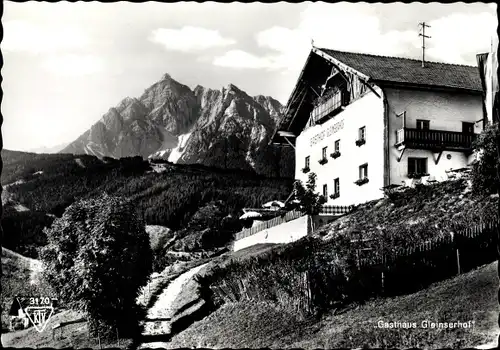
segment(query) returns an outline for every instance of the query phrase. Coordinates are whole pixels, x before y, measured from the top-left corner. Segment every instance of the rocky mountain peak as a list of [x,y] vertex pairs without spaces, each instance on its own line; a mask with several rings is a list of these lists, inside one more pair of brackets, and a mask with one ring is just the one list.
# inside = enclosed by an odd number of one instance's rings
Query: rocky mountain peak
[[78,154],[92,154],[100,156],[122,157],[139,155],[145,157],[161,157],[175,163],[195,163],[226,168],[252,169],[261,174],[277,176],[281,169],[287,169],[279,175],[291,176],[294,166],[289,157],[282,157],[281,153],[267,146],[274,131],[279,112],[282,107],[278,101],[262,95],[252,97],[233,84],[228,84],[218,91],[198,85],[193,90],[172,78],[167,72],[160,80],[149,87],[139,98],[127,97],[120,102],[117,107],[110,109],[98,123],[72,143],[62,152]]
[[159,81],[172,80],[173,80],[170,74],[169,73],[165,73],[162,77],[163,78]]
[[206,88],[200,85],[196,85],[196,86],[193,91],[196,96],[201,95],[199,94],[203,94],[203,93],[206,89]]
[[116,108],[118,111],[122,111],[132,105],[135,105],[141,102],[136,98],[129,97],[125,97],[116,107]]
[[230,83],[226,86],[226,90],[232,91],[236,91],[240,92],[241,91],[238,87],[231,83]]

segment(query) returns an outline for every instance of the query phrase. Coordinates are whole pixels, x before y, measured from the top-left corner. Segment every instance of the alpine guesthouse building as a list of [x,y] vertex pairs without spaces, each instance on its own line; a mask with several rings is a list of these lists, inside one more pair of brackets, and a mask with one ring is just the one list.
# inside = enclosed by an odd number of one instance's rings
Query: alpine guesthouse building
[[410,185],[416,181],[429,182],[447,180],[450,169],[459,169],[469,166],[474,158],[472,142],[485,126],[487,121],[483,118],[483,89],[478,67],[417,60],[338,51],[313,47],[287,104],[285,113],[273,138],[275,144],[288,145],[295,148],[296,165],[295,178],[306,182],[311,171],[317,175],[317,190],[327,198],[327,206],[339,206],[354,205],[383,197],[383,188],[393,185]]

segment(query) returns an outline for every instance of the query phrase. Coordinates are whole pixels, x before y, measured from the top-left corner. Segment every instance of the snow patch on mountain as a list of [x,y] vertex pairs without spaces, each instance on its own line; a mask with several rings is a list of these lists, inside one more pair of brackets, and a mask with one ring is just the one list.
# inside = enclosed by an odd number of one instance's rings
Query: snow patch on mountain
[[187,143],[192,133],[193,132],[189,132],[189,133],[179,135],[178,139],[178,143],[177,147],[173,148],[169,156],[168,161],[175,163],[178,161],[183,154]]
[[99,157],[103,157],[104,156],[103,152],[95,148],[99,148],[99,146],[92,142],[88,143],[90,144],[84,146],[84,150],[85,154]]

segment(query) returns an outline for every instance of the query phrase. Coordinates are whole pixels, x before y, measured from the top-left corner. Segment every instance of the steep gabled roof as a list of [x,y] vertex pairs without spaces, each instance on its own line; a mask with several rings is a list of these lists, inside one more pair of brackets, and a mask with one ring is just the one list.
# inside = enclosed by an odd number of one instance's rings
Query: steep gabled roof
[[[332,60],[358,73],[363,79],[381,86],[389,86],[393,85],[411,88],[423,88],[429,90],[446,90],[471,94],[481,94],[483,90],[479,69],[474,66],[460,65],[426,61],[423,68],[420,60],[360,53],[346,52],[322,48],[313,48],[310,53],[294,89],[286,106],[286,110],[273,137],[272,142],[284,143],[283,137],[279,136],[278,131],[289,131],[297,135],[303,128],[307,122],[308,116],[312,109],[311,101],[316,97],[314,90],[319,89],[331,72]],[[303,98],[299,98],[302,90],[305,94]],[[302,100],[306,101],[303,105]]]
[[394,83],[441,87],[468,90],[482,92],[482,87],[478,67],[472,66],[442,63],[426,61],[424,69],[421,65],[421,60],[396,57],[380,56],[369,54],[346,52],[321,48],[319,49],[348,66],[368,76],[375,82],[389,82]]

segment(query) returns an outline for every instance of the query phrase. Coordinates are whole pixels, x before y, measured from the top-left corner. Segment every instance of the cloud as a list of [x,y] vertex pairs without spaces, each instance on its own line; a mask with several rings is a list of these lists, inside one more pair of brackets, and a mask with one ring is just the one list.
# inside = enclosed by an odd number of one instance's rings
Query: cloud
[[259,57],[246,52],[241,50],[232,50],[227,52],[223,55],[215,58],[213,61],[213,65],[234,68],[248,68],[252,69],[273,68],[277,64],[270,59],[263,57]]
[[[405,57],[418,59],[421,51],[418,25],[403,31],[395,30],[383,32],[376,9],[367,4],[338,3],[330,4],[317,2],[309,5],[301,14],[301,18],[297,28],[272,27],[256,34],[256,41],[259,46],[270,50],[269,54],[259,57],[246,52],[246,56],[253,59],[234,63],[225,54],[226,60],[215,59],[220,65],[235,66],[245,68],[255,68],[257,61],[263,68],[282,69],[296,72],[301,69],[310,51],[312,38],[316,47],[323,47],[346,51]],[[486,12],[478,14],[453,14],[430,22],[431,28],[426,29],[431,37],[426,43],[428,59],[453,63],[462,63],[475,64],[475,54],[489,49],[490,34],[495,31],[497,19],[495,14]]]
[[428,30],[431,38],[426,44],[429,57],[448,62],[463,64],[475,64],[476,57],[476,53],[487,52],[490,50],[492,35],[496,35],[496,28],[498,21],[494,14],[484,12],[479,14],[469,15],[458,13],[452,14],[429,23],[430,27]]
[[168,50],[186,52],[199,51],[215,47],[222,47],[234,44],[236,41],[232,39],[222,37],[218,31],[198,27],[186,26],[180,29],[172,29],[160,28],[153,30],[149,38],[150,41],[163,45]]
[[329,4],[325,3],[313,3],[302,12],[300,22],[297,28],[292,29],[276,26],[257,33],[256,38],[257,43],[260,47],[269,49],[273,52],[261,58],[263,62],[269,62],[268,68],[280,68],[295,71],[300,69],[310,51],[313,39],[316,47],[329,47],[341,50],[384,54],[393,53],[395,46],[399,54],[406,51],[394,44],[400,42],[408,42],[419,34],[415,31],[399,32],[392,32],[382,35],[380,29],[379,19],[370,7],[365,5],[346,3]]
[[102,60],[98,57],[94,55],[84,55],[67,54],[63,55],[55,55],[50,57],[44,61],[43,66],[45,69],[53,73],[63,76],[77,77],[92,74],[103,70],[104,66]]
[[16,52],[26,52],[35,54],[44,53],[52,53],[63,50],[72,49],[79,49],[89,45],[89,39],[83,31],[77,28],[68,26],[60,27],[44,27],[33,24],[26,21],[18,20],[4,22],[4,37],[0,46],[2,50]]

